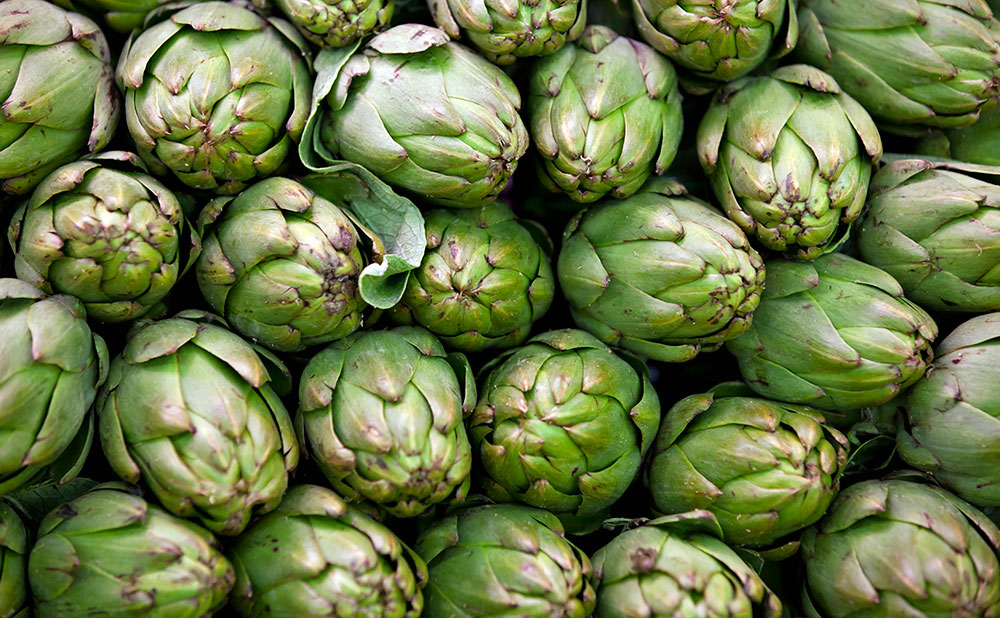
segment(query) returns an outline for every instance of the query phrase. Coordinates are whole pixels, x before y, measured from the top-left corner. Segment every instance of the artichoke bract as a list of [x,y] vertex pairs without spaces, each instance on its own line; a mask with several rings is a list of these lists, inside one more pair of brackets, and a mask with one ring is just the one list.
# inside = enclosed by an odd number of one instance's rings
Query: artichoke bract
[[305,38],[320,47],[333,48],[345,46],[356,40],[388,25],[392,17],[394,8],[394,0],[273,0],[277,6]]
[[937,346],[935,362],[928,368],[927,375],[909,390],[899,405],[903,413],[898,429],[898,450],[904,461],[912,467],[931,473],[941,483],[962,498],[980,506],[1000,506],[1000,386],[996,378],[996,369],[1000,364],[1000,312],[973,318],[960,325]]
[[683,128],[680,96],[678,92],[676,72],[670,62],[643,43],[621,36],[605,26],[590,26],[579,40],[533,66],[530,79],[530,131],[540,157],[538,174],[543,185],[556,192],[564,192],[577,202],[592,202],[606,195],[622,198],[637,192],[651,174],[666,171],[676,155]]
[[688,361],[701,351],[717,350],[724,342],[746,331],[759,301],[765,274],[764,263],[739,227],[709,205],[689,195],[678,184],[661,182],[627,199],[601,203],[577,215],[567,226],[557,264],[558,281],[577,325],[594,334],[606,343],[620,346],[645,357],[668,362]]
[[688,396],[666,412],[650,455],[645,477],[657,511],[673,515],[699,509],[710,511],[718,521],[727,544],[765,547],[820,520],[839,489],[839,481],[847,461],[848,441],[842,433],[826,425],[820,410],[761,399],[740,383],[724,383],[703,394]]
[[199,618],[221,608],[234,582],[233,568],[220,551],[213,536],[201,527],[171,515],[130,492],[121,484],[112,483],[102,485],[54,510],[43,519],[38,530],[38,538],[29,555],[28,574],[35,601],[34,614],[37,618],[64,618],[68,616],[100,615],[121,618]]
[[655,618],[672,618],[678,616],[704,616],[712,618],[773,618],[781,615],[782,604],[755,572],[731,549],[721,541],[721,531],[713,516],[708,511],[695,511],[688,513],[655,519],[621,533],[592,556],[599,597],[594,618],[630,618],[636,616]]
[[29,533],[19,515],[6,502],[0,502],[0,618],[30,618],[27,570],[27,558],[29,547]]
[[304,42],[284,20],[262,18],[249,9],[223,2],[199,2],[175,12],[164,11],[159,22],[130,38],[122,52],[116,76],[124,93],[127,125],[140,156],[156,175],[171,174],[190,187],[227,195],[237,193],[255,180],[272,174],[279,169],[301,135],[308,114],[311,80]]
[[233,198],[216,198],[202,210],[199,221],[204,237],[204,250],[196,266],[198,284],[209,305],[240,333],[254,341],[277,351],[288,352],[345,337],[360,328],[365,303],[361,298],[358,279],[364,266],[357,228],[348,216],[336,205],[293,180],[276,177],[263,180]]
[[296,423],[299,439],[338,493],[351,501],[367,499],[397,517],[415,517],[437,503],[464,499],[470,486],[471,450],[462,419],[475,403],[476,389],[467,360],[460,354],[446,355],[440,342],[425,329],[405,326],[383,331],[363,331],[334,343],[311,358],[303,373],[299,389],[299,408]]
[[800,35],[796,53],[799,58],[832,74],[844,90],[853,96],[878,120],[903,131],[906,125],[926,125],[938,127],[960,127],[975,123],[981,110],[994,104],[1000,93],[1000,27],[985,0],[942,1],[936,0],[887,0],[874,5],[868,0],[799,0]]
[[604,518],[609,507],[622,496],[638,474],[642,459],[652,442],[660,420],[659,400],[643,364],[625,360],[591,335],[577,329],[546,332],[531,339],[525,346],[504,353],[488,370],[479,401],[468,423],[473,446],[478,450],[484,473],[482,481],[487,496],[499,502],[517,501],[547,509],[559,516],[572,533],[592,529]]
[[698,154],[703,171],[708,175],[714,193],[729,217],[767,248],[797,259],[813,259],[834,249],[849,236],[850,224],[862,214],[873,164],[882,156],[882,144],[877,128],[864,108],[843,92],[831,76],[805,64],[782,67],[768,76],[748,77],[722,86],[716,93],[698,129]]
[[917,145],[916,152],[921,154],[952,159],[969,163],[993,166],[1000,166],[1000,149],[996,148],[1000,137],[1000,106],[983,110],[979,119],[971,126],[955,129],[930,131]]
[[[984,312],[1000,310],[1000,186],[984,181],[981,167],[916,159],[905,159],[892,162],[881,169],[873,179],[868,199],[868,209],[862,221],[857,245],[861,256],[866,262],[883,269],[898,280],[908,298],[932,311]],[[994,168],[992,178],[1000,180],[1000,168]]]
[[411,276],[401,301],[390,312],[397,322],[423,326],[439,337],[449,347],[465,352],[518,345],[528,338],[532,325],[547,312],[554,299],[555,283],[550,258],[528,229],[517,220],[510,208],[499,202],[491,202],[477,209],[437,210],[426,213],[425,220],[428,249],[420,266]]
[[972,616],[987,618],[1000,617],[1000,566],[996,552],[1000,545],[1000,529],[972,506],[939,489],[903,480],[861,482],[842,491],[825,518],[803,535],[802,554],[805,564],[804,607],[807,618],[847,618],[864,615],[928,617],[939,616]]
[[328,489],[310,485],[291,488],[278,508],[262,518],[239,537],[228,554],[235,568],[236,580],[231,606],[242,616],[250,618],[313,618],[362,616],[376,618],[419,618],[423,607],[422,588],[428,576],[424,561],[405,545],[386,527],[372,519]]
[[648,43],[696,76],[716,81],[730,81],[748,73],[770,58],[783,56],[795,47],[798,31],[795,0],[728,0],[724,2],[714,2],[702,0],[632,0],[633,16],[639,32]]
[[105,147],[115,132],[119,116],[119,101],[110,64],[110,53],[106,39],[96,24],[82,15],[65,11],[43,0],[6,0],[0,3],[0,181],[0,190],[15,194],[25,194],[54,169],[86,152],[95,152]]
[[832,252],[808,263],[776,259],[767,261],[767,285],[749,331],[726,344],[736,357],[745,382],[757,393],[770,399],[810,405],[826,410],[847,411],[881,405],[918,380],[933,357],[931,345],[937,334],[937,325],[925,311],[904,297],[901,287],[888,273],[842,254]]
[[522,100],[513,82],[502,70],[462,45],[450,41],[444,30],[417,24],[403,24],[381,33],[364,44],[322,51],[316,60],[318,73],[311,114],[299,153],[304,164],[315,172],[339,168],[343,159],[365,167],[385,182],[427,201],[447,206],[476,207],[503,191],[528,145],[528,134],[518,113]]
[[[8,235],[15,252],[15,267],[18,277],[49,293],[69,294],[82,300],[90,318],[108,322],[126,321],[146,314],[165,298],[196,255],[200,243],[193,233],[185,243],[186,222],[180,202],[173,192],[148,174],[138,157],[130,153],[108,152],[60,167],[36,187],[30,199],[15,215]],[[190,246],[190,257],[184,250]]]
[[222,321],[197,311],[188,311],[166,320],[144,324],[133,332],[121,354],[112,361],[108,380],[100,392],[96,406],[103,449],[116,474],[130,482],[144,481],[167,509],[177,515],[198,519],[204,526],[219,534],[236,535],[244,529],[253,515],[277,507],[288,484],[288,473],[297,463],[299,451],[290,417],[271,385],[283,376],[274,376],[253,346],[217,323]]
[[587,555],[565,539],[563,528],[555,516],[543,510],[516,505],[487,505],[464,510],[437,520],[418,537],[414,549],[427,562],[429,582],[424,590],[426,616],[460,618],[515,616],[530,618],[584,618],[591,615],[595,604],[591,564]]

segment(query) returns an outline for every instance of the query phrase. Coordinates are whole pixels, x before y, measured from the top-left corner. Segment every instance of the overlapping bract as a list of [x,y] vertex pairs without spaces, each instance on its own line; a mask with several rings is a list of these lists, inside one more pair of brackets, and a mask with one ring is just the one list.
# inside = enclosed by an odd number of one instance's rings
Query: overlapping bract
[[30,608],[27,572],[27,558],[29,547],[29,532],[18,514],[6,503],[0,501],[0,618],[30,618]]
[[394,0],[274,0],[274,3],[297,28],[302,35],[316,45],[329,48],[341,47],[388,25],[394,10]]

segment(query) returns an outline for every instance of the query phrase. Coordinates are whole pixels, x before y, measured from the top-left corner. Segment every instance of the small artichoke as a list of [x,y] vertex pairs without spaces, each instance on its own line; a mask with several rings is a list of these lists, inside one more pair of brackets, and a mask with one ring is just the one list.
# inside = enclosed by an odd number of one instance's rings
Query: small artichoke
[[423,605],[422,588],[428,575],[424,562],[383,525],[373,520],[328,489],[310,485],[300,485],[289,490],[278,508],[259,520],[236,540],[229,555],[237,573],[231,604],[239,615],[249,618],[323,618],[328,617],[419,618]]
[[475,403],[476,389],[467,360],[460,354],[446,355],[440,342],[424,329],[406,326],[384,331],[362,331],[328,346],[311,359],[303,372],[299,390],[300,405],[296,421],[300,443],[306,448],[339,494],[352,501],[367,499],[396,517],[412,517],[443,501],[464,499],[470,485],[471,451],[462,418]]
[[577,325],[593,333],[607,344],[618,345],[646,357],[667,362],[686,362],[700,352],[718,349],[725,341],[746,332],[764,287],[764,263],[738,226],[704,202],[687,195],[677,183],[659,183],[625,200],[604,202],[577,215],[567,226],[557,264],[558,279]]
[[702,168],[709,177],[715,195],[730,218],[768,249],[784,252],[789,258],[809,260],[832,250],[848,236],[851,224],[862,214],[873,164],[882,156],[882,141],[870,116],[854,99],[843,93],[832,77],[806,64],[781,67],[770,75],[748,77],[720,87],[698,128],[698,153]]
[[736,357],[742,374],[749,387],[766,398],[815,406],[822,409],[842,412],[881,405],[921,378],[933,355],[931,345],[937,334],[937,326],[925,311],[904,297],[900,285],[886,272],[839,253],[829,253],[810,263],[776,259],[767,262],[767,285],[749,331],[726,344]]
[[29,533],[19,515],[6,502],[0,502],[0,618],[30,618],[30,609],[27,573],[27,556],[29,548]]
[[623,198],[635,193],[652,173],[660,174],[668,168],[676,155],[683,127],[676,73],[670,62],[642,43],[619,35],[605,26],[591,26],[585,30],[579,40],[533,66],[530,79],[530,133],[540,156],[539,177],[543,185],[556,192],[564,192],[577,202],[593,202],[606,195]]
[[585,618],[591,615],[595,604],[591,564],[586,554],[566,540],[559,520],[549,512],[517,505],[487,505],[464,510],[438,520],[425,530],[416,541],[415,550],[428,564],[428,584],[424,591],[426,617],[468,618],[515,616],[529,618]]
[[273,376],[255,348],[222,326],[217,318],[190,310],[167,320],[143,324],[133,332],[122,353],[112,361],[108,380],[100,392],[96,406],[104,452],[116,473],[129,482],[145,481],[166,509],[179,516],[195,518],[212,531],[224,535],[238,535],[256,512],[265,512],[277,507],[288,484],[288,473],[298,462],[298,447],[287,411],[270,384],[282,376]]
[[499,502],[519,501],[554,512],[574,532],[592,529],[603,519],[611,505],[621,497],[637,476],[643,457],[653,441],[660,419],[659,400],[643,365],[627,361],[589,334],[575,329],[546,332],[531,339],[525,346],[504,353],[488,369],[479,402],[469,421],[470,438],[479,455],[484,471],[482,480],[487,496]]
[[529,335],[532,325],[547,312],[554,299],[555,283],[550,258],[528,230],[531,223],[520,224],[509,207],[499,202],[490,202],[477,209],[431,211],[425,215],[427,249],[420,266],[410,277],[401,301],[390,313],[398,323],[423,325],[450,347],[465,352],[511,347],[522,343]]
[[807,618],[850,618],[862,616],[929,618],[949,616],[1000,617],[1000,566],[996,552],[1000,547],[1000,529],[973,507],[937,488],[901,480],[862,482],[843,490],[824,519],[803,535],[802,550],[806,574],[803,603]]
[[305,38],[320,47],[335,48],[347,45],[362,37],[387,26],[393,16],[394,0],[272,0]]

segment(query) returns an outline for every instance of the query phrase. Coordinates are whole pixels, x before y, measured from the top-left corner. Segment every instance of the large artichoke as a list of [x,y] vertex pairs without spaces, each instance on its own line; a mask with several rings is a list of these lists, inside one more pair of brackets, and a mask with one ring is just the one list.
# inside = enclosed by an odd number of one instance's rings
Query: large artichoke
[[126,98],[126,120],[142,160],[158,175],[172,174],[189,187],[235,195],[247,185],[278,170],[301,135],[308,112],[311,83],[308,61],[303,52],[306,44],[284,20],[264,19],[247,8],[225,2],[199,2],[176,12],[165,12],[160,22],[131,37],[122,52],[117,77]]
[[365,261],[360,252],[358,229],[340,208],[295,181],[284,178],[268,178],[247,189],[235,198],[216,198],[201,213],[199,221],[204,233],[204,250],[196,268],[199,286],[210,306],[219,313],[240,333],[256,342],[278,351],[294,351],[347,336],[360,327],[365,304],[360,295],[358,280]]
[[498,501],[519,501],[555,512],[574,533],[595,527],[636,478],[644,455],[653,441],[660,419],[659,401],[643,365],[626,361],[588,333],[575,330],[547,331],[531,339],[526,345],[503,354],[489,370],[476,408],[469,422],[470,437],[480,456],[484,472],[482,480],[487,495]]
[[[967,174],[981,169],[954,163],[937,163],[920,159],[897,160],[882,168],[874,177],[868,200],[869,206],[860,228],[858,247],[865,261],[886,271],[898,280],[908,298],[930,310],[943,311],[986,312],[1000,309],[1000,187]],[[999,167],[992,172],[1000,175]]]
[[416,516],[438,502],[464,499],[470,485],[471,451],[462,418],[474,405],[476,390],[468,363],[461,354],[446,355],[440,342],[423,328],[401,327],[389,330],[360,332],[330,345],[311,359],[302,376],[299,392],[300,406],[296,421],[300,440],[339,494],[351,500],[368,499],[398,517]]
[[234,570],[219,550],[213,536],[201,527],[171,515],[130,492],[123,484],[105,484],[50,512],[39,526],[38,539],[30,553],[28,567],[31,587],[35,600],[34,617],[39,618],[66,618],[72,616],[106,616],[118,618],[201,618],[222,607],[234,581]]
[[608,194],[621,198],[635,193],[652,173],[662,173],[674,161],[683,128],[676,73],[670,62],[646,45],[623,36],[604,26],[591,26],[585,30],[579,41],[536,63],[530,77],[530,122],[531,134],[540,155],[539,178],[551,191],[563,191],[577,202],[593,202]]
[[276,508],[288,484],[288,473],[298,462],[298,447],[287,411],[269,383],[283,376],[271,376],[268,367],[252,346],[204,314],[189,310],[171,319],[141,325],[131,336],[120,356],[115,358],[97,403],[101,440],[106,456],[117,474],[130,482],[144,481],[168,510],[180,516],[196,518],[212,531],[228,536],[242,532],[253,514]]
[[313,43],[321,47],[333,48],[345,46],[356,40],[388,25],[393,15],[394,7],[394,0],[273,0],[283,13],[297,28],[302,35]]
[[989,618],[1000,616],[1000,566],[996,552],[1000,545],[1000,529],[971,506],[939,489],[901,480],[863,482],[844,489],[823,520],[804,534],[802,547],[806,576],[803,604],[808,618],[851,618],[862,616],[929,618],[963,616]]
[[701,200],[685,195],[683,187],[672,183],[661,183],[625,200],[601,203],[580,214],[567,225],[557,265],[558,280],[577,324],[607,343],[621,346],[641,355],[661,361],[680,362],[692,359],[699,351],[713,351],[748,328],[765,282],[763,261],[736,225]]
[[729,217],[768,248],[798,259],[812,259],[829,251],[847,237],[851,223],[860,216],[864,204],[873,165],[882,155],[881,138],[870,116],[854,99],[843,93],[831,76],[805,64],[782,67],[769,76],[749,77],[722,86],[716,93],[698,129],[698,153],[702,168],[709,177],[714,193]]
[[930,345],[937,334],[936,324],[924,310],[905,298],[899,284],[886,272],[837,252],[807,263],[776,259],[767,262],[767,285],[749,331],[726,344],[737,358],[743,378],[752,389],[766,398],[805,404],[833,411],[849,411],[882,404],[919,379],[933,356]]
[[232,606],[242,616],[250,618],[322,618],[326,617],[419,618],[423,607],[422,587],[428,574],[424,562],[383,525],[373,520],[328,489],[310,485],[301,485],[290,489],[278,508],[258,521],[237,539],[229,554],[236,571],[236,582],[232,597]]
[[65,11],[43,0],[6,0],[0,3],[0,172],[0,189],[9,193],[20,194],[28,192],[53,169],[76,158],[85,151],[96,152],[108,144],[116,128],[119,114],[119,101],[113,78],[107,41],[95,23],[81,15]]
[[27,556],[29,548],[29,533],[20,517],[8,504],[0,501],[0,618],[30,618],[27,572]]
[[839,481],[847,460],[847,437],[825,424],[822,413],[811,408],[761,399],[740,383],[725,383],[703,394],[691,395],[676,404],[666,413],[650,455],[646,477],[656,511],[672,514],[701,509],[710,510],[720,524],[725,542],[735,545],[765,546],[820,520],[839,489]]
[[487,505],[464,510],[438,520],[422,533],[416,542],[415,549],[428,564],[428,583],[425,589],[425,617],[474,618],[513,616],[528,618],[584,618],[590,616],[595,604],[591,564],[586,554],[565,539],[559,520],[549,512],[517,505]]
[[598,602],[594,618],[630,618],[639,616],[651,618],[699,617],[712,618],[769,618],[781,615],[782,604],[752,569],[731,549],[721,541],[721,531],[712,514],[706,511],[695,511],[685,514],[658,518],[622,533],[594,554],[593,563],[598,586]]
[[46,292],[70,294],[82,300],[90,317],[107,322],[118,322],[140,317],[155,307],[169,292],[192,260],[185,255],[186,246],[198,247],[196,235],[189,244],[184,242],[185,218],[178,198],[165,186],[147,174],[140,160],[130,153],[113,152],[95,156],[58,168],[38,186],[27,203],[15,214],[9,236],[16,255],[15,266],[18,276]]
[[877,120],[893,125],[919,124],[940,127],[957,127],[970,125],[976,121],[982,109],[995,103],[1000,85],[1000,24],[995,20],[985,0],[882,0],[874,4],[870,0],[799,0],[800,35],[796,53],[801,59],[832,74],[847,93],[855,97]]
[[423,325],[450,347],[467,352],[496,348],[507,348],[522,343],[529,335],[532,325],[547,312],[554,299],[555,283],[549,256],[526,226],[518,222],[510,208],[499,202],[489,202],[480,208],[464,210],[435,210],[424,215],[428,248],[421,265],[411,276],[401,301],[391,312],[398,323]]

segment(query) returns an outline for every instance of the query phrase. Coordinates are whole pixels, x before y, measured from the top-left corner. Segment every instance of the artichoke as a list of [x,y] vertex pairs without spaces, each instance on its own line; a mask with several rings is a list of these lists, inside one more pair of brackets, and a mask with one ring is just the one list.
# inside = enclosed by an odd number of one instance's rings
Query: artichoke
[[219,550],[212,535],[199,526],[175,517],[148,503],[120,483],[102,485],[49,513],[42,521],[38,531],[38,539],[29,556],[28,573],[35,604],[35,618],[65,618],[69,616],[112,616],[116,618],[195,618],[207,616],[223,606],[234,581],[233,568]]
[[30,614],[28,592],[27,569],[27,557],[29,546],[29,534],[22,520],[12,508],[4,502],[0,502],[0,618],[29,618]]
[[729,217],[768,249],[782,252],[794,259],[813,259],[836,248],[849,234],[850,224],[861,215],[874,162],[883,154],[880,136],[868,113],[828,75],[806,64],[782,67],[768,76],[748,77],[719,88],[698,128],[698,153],[702,168],[709,177],[714,193]]
[[930,131],[918,144],[916,149],[919,153],[971,163],[994,166],[1000,166],[1000,149],[996,148],[1000,137],[1000,106],[983,110],[978,121],[971,126],[955,129]]
[[652,449],[645,476],[656,511],[673,514],[700,509],[710,511],[720,523],[724,541],[732,545],[765,546],[820,520],[839,489],[839,481],[847,460],[847,437],[825,423],[823,415],[816,409],[761,399],[740,383],[724,383],[705,393],[685,397],[666,413]]
[[487,495],[498,502],[518,501],[556,513],[573,533],[593,529],[604,518],[609,507],[622,496],[637,475],[644,455],[653,441],[660,419],[659,399],[642,364],[624,360],[590,334],[575,329],[546,332],[531,339],[526,345],[503,354],[488,370],[479,401],[469,421],[470,439],[479,453],[484,472],[482,480]]
[[892,480],[863,482],[844,489],[822,521],[803,535],[802,551],[806,574],[803,604],[807,618],[846,618],[868,616],[927,618],[950,616],[1000,617],[1000,566],[996,552],[1000,545],[1000,529],[972,507],[941,490],[913,482]]
[[155,9],[174,0],[53,0],[56,4],[69,9],[74,9],[78,8],[98,13],[109,27],[118,32],[126,33],[141,26],[149,13]]
[[1000,310],[1000,186],[975,178],[966,172],[979,172],[979,167],[950,163],[939,163],[918,159],[895,161],[882,168],[874,177],[868,200],[869,207],[861,225],[858,244],[861,256],[868,263],[883,269],[898,280],[908,298],[928,309],[936,311],[986,312]]
[[338,493],[351,501],[367,499],[397,517],[414,517],[439,502],[464,499],[470,486],[471,450],[462,418],[475,402],[476,390],[468,363],[461,354],[446,355],[440,342],[423,328],[400,327],[389,330],[360,332],[330,345],[311,359],[303,372],[299,392],[299,409],[296,422],[300,443],[311,452],[320,468]]
[[628,618],[640,616],[652,618],[671,618],[685,616],[712,618],[769,618],[781,615],[782,604],[752,569],[731,549],[721,541],[721,531],[713,516],[708,511],[695,511],[685,514],[658,518],[623,532],[594,554],[593,560],[598,596],[595,618]]
[[403,24],[373,37],[363,45],[321,52],[316,62],[319,69],[314,97],[314,108],[300,152],[303,162],[315,172],[342,165],[338,157],[366,167],[386,183],[411,192],[427,201],[448,206],[477,207],[503,190],[528,146],[528,134],[518,114],[521,98],[513,82],[501,70],[463,46],[450,41],[445,31],[417,24]]
[[595,604],[591,565],[587,555],[566,540],[559,520],[549,512],[517,505],[487,505],[464,510],[438,520],[425,530],[416,541],[415,550],[428,564],[428,584],[424,591],[426,617],[469,618],[512,616],[528,618],[584,618],[591,615]]
[[116,128],[119,114],[119,101],[113,78],[107,41],[95,23],[81,15],[65,11],[43,0],[5,0],[0,3],[0,164],[0,190],[15,194],[27,193],[56,167],[75,159],[84,152],[96,152],[108,144]]
[[536,63],[530,77],[530,122],[531,134],[540,156],[539,179],[550,190],[565,193],[578,202],[592,202],[606,195],[623,198],[635,193],[652,173],[660,174],[668,168],[676,155],[683,127],[676,73],[670,62],[646,45],[623,36],[604,26],[591,26],[585,30],[579,41]]
[[258,521],[237,539],[229,554],[236,571],[236,582],[232,597],[232,606],[241,616],[256,618],[320,618],[332,616],[386,618],[419,618],[423,604],[421,589],[427,576],[425,563],[385,527],[373,520],[328,489],[310,485],[302,485],[290,489],[279,507]]
[[986,0],[883,0],[875,4],[868,0],[799,0],[800,35],[796,53],[803,60],[828,72],[878,120],[901,129],[906,125],[923,125],[952,128],[970,125],[978,119],[981,110],[995,104],[1000,86],[1000,23],[994,20]]
[[699,351],[711,351],[747,330],[764,285],[764,263],[737,226],[701,200],[685,195],[684,189],[675,183],[659,183],[623,201],[605,202],[577,215],[566,227],[557,266],[558,280],[577,324],[607,343],[621,346],[646,357],[670,363],[691,360]]
[[274,0],[274,3],[295,26],[304,37],[320,47],[335,48],[347,45],[362,37],[387,26],[393,16],[394,0]]
[[167,509],[177,515],[199,519],[211,531],[225,535],[239,535],[255,512],[265,512],[277,507],[288,484],[288,473],[298,462],[298,449],[289,415],[269,383],[283,376],[271,376],[267,365],[252,346],[201,312],[188,311],[166,320],[141,325],[132,334],[122,353],[112,361],[108,381],[100,391],[97,403],[101,441],[110,464],[118,475],[129,482],[144,481]]
[[287,352],[345,337],[360,327],[365,304],[360,295],[358,281],[364,262],[355,225],[339,207],[293,180],[276,177],[261,181],[234,198],[227,197],[214,199],[201,213],[199,222],[204,234],[204,249],[196,269],[199,286],[209,305],[243,335],[274,350]]
[[776,259],[767,262],[767,285],[749,331],[726,344],[736,357],[742,374],[750,388],[766,398],[810,405],[826,410],[849,411],[883,404],[921,377],[933,356],[931,344],[937,333],[937,326],[925,311],[904,297],[900,285],[888,273],[842,254],[832,253],[807,263]]
[[555,283],[549,256],[533,237],[526,224],[519,223],[510,209],[500,202],[490,202],[477,209],[459,210],[436,210],[426,214],[425,220],[428,249],[420,266],[409,279],[402,301],[391,311],[392,318],[403,324],[417,324],[428,329],[450,347],[465,352],[479,351],[492,348],[507,348],[522,343],[529,335],[532,325],[546,313],[553,302]]
[[[89,317],[106,322],[120,322],[143,316],[163,300],[190,263],[182,247],[185,220],[179,200],[167,187],[148,175],[140,160],[131,153],[110,152],[60,167],[37,186],[30,199],[14,216],[9,235],[16,254],[15,267],[18,276],[46,292],[70,294],[82,300]],[[196,256],[198,241],[195,235],[190,243]]]
[[236,194],[249,184],[278,170],[302,134],[308,111],[311,82],[304,41],[282,20],[262,18],[247,8],[223,2],[200,2],[173,13],[162,12],[162,21],[131,37],[123,50],[116,77],[126,96],[125,115],[139,154],[156,175],[172,174],[187,186],[225,194]]
[[730,81],[747,74],[771,57],[782,57],[795,47],[798,34],[795,0],[632,0],[634,20],[641,35],[649,44],[698,77],[718,81]]

